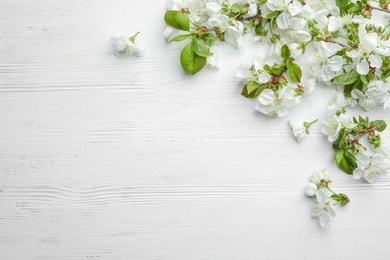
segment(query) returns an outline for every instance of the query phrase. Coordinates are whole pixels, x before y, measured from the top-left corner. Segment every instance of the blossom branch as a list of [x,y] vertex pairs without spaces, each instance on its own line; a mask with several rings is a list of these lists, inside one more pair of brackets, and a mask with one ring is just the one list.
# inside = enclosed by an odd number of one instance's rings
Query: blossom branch
[[351,50],[354,48],[346,44],[341,43],[332,39],[329,40],[324,40],[327,42],[329,42],[337,44],[345,48],[347,48]]
[[373,10],[382,11],[383,12],[390,13],[390,10],[377,7],[373,6],[370,5],[369,7]]
[[376,128],[377,130],[379,126],[371,126],[369,129],[365,130],[364,130],[356,137],[352,140],[351,139],[350,143],[354,143],[358,142],[360,138],[361,138],[368,133],[370,133],[376,130]]

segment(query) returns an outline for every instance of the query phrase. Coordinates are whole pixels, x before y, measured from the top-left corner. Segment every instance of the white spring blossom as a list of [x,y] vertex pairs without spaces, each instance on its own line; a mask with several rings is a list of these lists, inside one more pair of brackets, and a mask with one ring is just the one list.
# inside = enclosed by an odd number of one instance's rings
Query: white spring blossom
[[382,65],[382,61],[381,57],[377,52],[377,48],[376,48],[379,44],[379,39],[377,33],[367,33],[365,29],[361,25],[359,32],[359,40],[360,38],[359,48],[351,50],[346,53],[347,56],[353,59],[356,66],[356,71],[361,75],[368,75],[370,68],[380,68]]
[[297,105],[301,102],[300,96],[296,96],[296,92],[292,89],[287,86],[276,92],[271,89],[266,89],[259,95],[258,99],[259,103],[256,108],[256,110],[267,115],[267,116],[271,118],[276,117],[282,117],[288,114],[291,110],[291,108]]
[[390,162],[389,157],[381,153],[376,153],[372,156],[364,155],[356,155],[357,161],[357,168],[353,172],[353,178],[358,179],[363,178],[368,182],[372,182],[380,176],[387,175],[390,171]]
[[328,140],[329,142],[333,142],[337,140],[340,131],[343,125],[344,126],[348,128],[352,128],[356,125],[351,121],[351,118],[345,114],[341,114],[340,116],[333,114],[332,115],[328,115],[328,117],[322,121],[323,125],[322,129],[321,130],[322,133],[328,136]]
[[326,169],[319,169],[321,170],[314,171],[311,176],[310,179],[310,181],[319,187],[320,186],[322,181],[329,183],[331,182],[330,178],[330,174],[328,170]]
[[337,113],[341,113],[340,114],[344,112],[346,107],[348,104],[348,102],[343,93],[339,92],[337,92],[337,93],[329,102],[329,104],[326,110],[329,116],[330,115],[336,115]]
[[292,128],[293,134],[297,142],[300,142],[304,140],[309,134],[309,129],[311,125],[317,121],[317,120],[312,121],[314,122],[306,122],[291,120],[288,121],[290,127]]
[[311,74],[315,77],[320,81],[325,81],[323,82],[329,81],[338,75],[342,74],[342,67],[344,63],[344,59],[340,56],[335,55],[337,51],[339,51],[342,47],[339,45],[332,43],[325,42],[320,42],[312,44],[315,50],[311,58],[310,57],[311,63]]
[[317,191],[325,186],[321,185],[323,184],[326,185],[331,182],[330,178],[330,174],[328,170],[326,169],[321,169],[313,172],[305,189],[305,194],[310,197],[314,197],[315,196]]
[[139,34],[137,33],[136,35],[130,36],[111,37],[111,43],[113,47],[114,54],[118,56],[120,58],[126,58],[134,56],[138,56],[142,54],[142,50],[135,44],[135,37]]
[[336,217],[336,213],[330,201],[327,199],[326,192],[324,189],[320,189],[316,191],[316,201],[313,206],[311,210],[311,216],[319,219],[320,226],[324,228],[329,227],[332,218]]
[[263,66],[266,64],[260,60],[256,60],[251,62],[247,61],[242,63],[240,67],[238,69],[236,74],[239,79],[245,84],[251,81],[256,81],[256,82],[261,84],[263,83],[267,83],[271,78],[271,77],[265,70],[264,72]]
[[369,110],[375,107],[380,103],[385,103],[389,97],[387,94],[388,94],[390,84],[386,84],[382,81],[378,80],[374,80],[370,82],[369,82],[367,86],[365,88],[363,93],[361,90],[357,89],[352,90],[351,93],[352,98],[356,100],[360,106],[366,110]]
[[226,42],[228,42],[239,49],[242,49],[243,47],[244,42],[243,37],[244,27],[242,23],[238,21],[234,20],[232,21],[233,25],[232,26],[228,26],[224,34],[224,38]]

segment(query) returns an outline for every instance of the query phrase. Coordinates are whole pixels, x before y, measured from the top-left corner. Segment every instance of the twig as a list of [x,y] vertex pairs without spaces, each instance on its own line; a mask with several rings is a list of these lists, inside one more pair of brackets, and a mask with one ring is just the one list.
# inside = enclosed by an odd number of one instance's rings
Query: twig
[[371,9],[384,12],[389,13],[390,13],[390,10],[377,7],[371,6],[370,7]]

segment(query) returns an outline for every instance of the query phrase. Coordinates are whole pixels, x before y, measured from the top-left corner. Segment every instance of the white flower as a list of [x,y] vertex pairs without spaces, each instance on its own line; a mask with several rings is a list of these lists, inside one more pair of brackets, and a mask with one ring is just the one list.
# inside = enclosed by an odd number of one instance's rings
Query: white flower
[[206,64],[207,67],[212,70],[218,70],[219,68],[219,63],[218,61],[219,57],[219,53],[217,49],[213,47],[211,47],[210,50],[213,54],[213,55],[207,57]]
[[336,214],[333,207],[327,199],[326,196],[325,192],[322,188],[316,192],[316,201],[311,210],[311,215],[312,217],[316,217],[320,220],[319,221],[321,227],[325,228],[329,226],[331,221],[331,218],[335,218]]
[[207,24],[206,24],[209,29],[214,29],[217,34],[221,34],[225,32],[228,27],[229,19],[229,17],[227,16],[222,14],[218,14],[213,16],[208,19]]
[[311,67],[311,72],[313,76],[317,77],[318,80],[323,81],[329,81],[342,72],[342,67],[344,63],[344,59],[341,56],[333,55],[343,47],[333,43],[323,42],[313,44],[315,51],[311,59],[312,64]]
[[214,2],[210,3],[206,3],[206,8],[205,8],[207,12],[209,15],[212,14],[218,14],[221,10],[221,6]]
[[261,84],[266,83],[271,79],[271,76],[266,72],[265,72],[263,68],[264,64],[260,62],[256,61],[252,61],[254,62],[245,62],[241,64],[237,71],[237,77],[240,78],[243,83],[246,84],[251,81],[256,81],[256,82]]
[[288,12],[289,6],[291,1],[289,0],[270,0],[266,1],[266,4],[269,9],[273,11],[279,11]]
[[356,124],[352,122],[351,117],[350,117],[345,114],[342,114],[338,116],[334,115],[330,115],[322,122],[323,126],[321,130],[322,133],[328,135],[328,141],[330,142],[334,142],[338,137],[340,131],[342,127],[348,128],[352,128],[356,126]]
[[379,153],[375,153],[373,156],[361,155],[356,156],[357,162],[357,168],[353,172],[353,178],[358,179],[362,178],[369,182],[373,182],[378,176],[383,175],[387,175],[390,170],[390,162],[388,158],[383,154]]
[[138,34],[138,33],[133,36],[120,36],[119,38],[113,37],[111,37],[111,43],[114,49],[114,53],[120,58],[124,58],[134,56],[138,56],[143,53],[142,52],[135,43],[135,38]]
[[329,32],[334,32],[343,28],[344,26],[352,23],[363,24],[365,23],[365,19],[364,17],[360,15],[344,14],[344,16],[333,16],[329,17],[329,19],[328,28]]
[[328,141],[333,143],[337,139],[342,126],[341,125],[339,121],[339,118],[335,115],[330,115],[322,122],[323,124],[321,131],[323,134],[328,135]]
[[276,19],[277,24],[279,28],[284,30],[288,28],[289,28],[291,21],[291,15],[284,12],[281,12]]
[[303,95],[311,95],[315,87],[316,81],[315,79],[310,78],[306,80],[305,80],[302,85],[301,87],[304,89],[302,89],[303,91]]
[[307,130],[303,122],[291,121],[290,119],[288,122],[290,127],[292,128],[294,137],[298,141],[296,142],[300,142],[304,139],[305,139],[308,134],[308,128]]
[[309,182],[305,188],[305,194],[310,197],[314,197],[315,196],[318,189],[318,188],[314,183],[310,182]]
[[327,108],[327,113],[330,115],[334,115],[339,112],[344,112],[345,108],[346,107],[348,103],[343,93],[339,92],[338,92],[334,98],[330,100],[329,104]]
[[[358,32],[360,41],[359,48],[351,50],[345,53],[347,56],[353,59],[356,65],[356,71],[361,75],[367,75],[369,71],[369,67],[380,67],[382,64],[381,57],[376,54],[377,48],[379,41],[378,37],[376,33],[368,33],[363,29]],[[367,62],[370,61],[371,65]]]
[[280,92],[275,92],[271,89],[267,89],[263,90],[258,99],[260,103],[256,108],[259,112],[265,113],[268,117],[276,117],[276,116],[280,117],[284,116],[290,112],[291,107],[295,106],[300,103],[300,96],[296,97],[295,95],[295,91],[288,87],[285,87],[278,91]]
[[351,93],[352,98],[357,99],[360,106],[366,110],[369,110],[375,107],[376,105],[376,104],[375,100],[371,97],[365,94],[361,91],[357,89],[353,89]]
[[295,16],[301,13],[303,11],[302,7],[303,8],[302,4],[298,1],[292,1],[289,5],[288,9],[289,13],[293,16]]
[[303,141],[302,140],[306,138],[306,137],[309,133],[309,128],[312,124],[316,122],[317,120],[314,121],[309,123],[307,122],[295,121],[289,120],[288,122],[293,131],[293,134],[298,143],[299,142]]
[[257,4],[255,3],[250,3],[249,5],[247,14],[244,17],[244,18],[256,16],[254,15],[257,15],[258,11]]
[[244,27],[242,23],[238,21],[233,20],[233,26],[228,26],[224,34],[225,38],[225,42],[226,41],[230,43],[234,46],[240,49],[244,48],[243,47],[243,41],[244,43],[243,37]]
[[305,3],[306,4],[310,6],[314,11],[314,12],[318,12],[325,9],[326,10],[331,14],[334,15],[338,15],[339,13],[339,9],[336,4],[336,1],[334,0],[306,0]]
[[377,107],[376,106],[378,102],[382,102],[383,99],[386,95],[388,90],[386,86],[383,81],[379,80],[372,80],[367,86],[364,92],[364,94],[361,90],[357,89],[352,90],[351,93],[352,98],[356,99],[361,107],[367,110],[369,110],[375,107]]
[[314,171],[310,177],[310,181],[316,185],[318,187],[320,186],[323,181],[330,183],[331,182],[330,178],[330,174],[328,170],[326,169],[319,169],[321,170]]

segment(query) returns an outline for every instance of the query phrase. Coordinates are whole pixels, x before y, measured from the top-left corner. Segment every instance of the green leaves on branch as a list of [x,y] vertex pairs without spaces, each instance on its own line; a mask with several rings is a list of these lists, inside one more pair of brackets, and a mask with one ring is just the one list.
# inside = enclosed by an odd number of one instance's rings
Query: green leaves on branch
[[301,81],[302,73],[301,68],[295,63],[291,63],[287,65],[287,72],[292,81],[298,83]]
[[373,126],[377,127],[376,128],[376,131],[381,132],[385,130],[387,126],[386,122],[383,120],[376,120],[372,122],[371,122]]
[[[183,41],[189,38],[192,38],[192,41],[183,48],[180,55],[180,59],[181,65],[185,71],[192,75],[196,74],[198,72],[205,66],[206,62],[206,57],[211,56],[210,47],[214,42],[217,37],[210,33],[205,33],[201,35],[198,33],[191,33],[177,36],[170,41],[177,42]],[[180,11],[174,10],[169,10],[165,13],[164,18],[165,22],[170,26],[176,29],[189,32],[190,30],[190,21],[186,14]]]
[[247,98],[254,98],[258,97],[261,93],[267,86],[267,84],[260,84],[254,81],[251,81],[245,85],[242,91],[241,95],[242,95]]
[[356,159],[354,155],[348,151],[346,151],[342,149],[341,149],[337,151],[334,156],[334,160],[337,166],[346,173],[348,174],[352,174],[353,172],[357,167]]
[[169,10],[165,13],[164,18],[165,22],[172,27],[179,30],[188,31],[190,30],[190,21],[186,14],[180,11],[173,10]]
[[268,19],[273,19],[277,17],[278,17],[281,12],[282,11],[269,11],[261,15],[263,18]]
[[231,7],[230,11],[233,13],[238,14],[246,14],[248,11],[248,7],[244,4],[246,3],[241,2],[238,2],[234,3]]
[[206,57],[198,55],[194,50],[193,47],[193,42],[190,43],[184,47],[181,53],[180,58],[181,65],[185,71],[192,75],[196,74],[198,72],[205,66],[206,62]]
[[379,0],[379,6],[382,8],[384,8],[390,4],[390,0]]
[[192,75],[196,74],[198,72],[205,66],[206,62],[206,57],[211,56],[210,47],[204,43],[200,40],[194,37],[190,43],[184,47],[181,53],[180,57],[180,61],[182,66],[185,71]]
[[350,72],[346,72],[343,74],[335,77],[334,80],[335,81],[340,84],[345,86],[344,89],[344,95],[347,97],[351,97],[351,93],[353,89],[357,89],[361,90],[363,87],[365,81],[365,77],[363,80],[360,74],[356,71],[352,71]]
[[172,42],[179,42],[184,40],[190,37],[192,37],[192,34],[183,34],[185,35],[180,35],[175,37],[171,40],[170,41],[170,42],[174,41]]
[[349,2],[349,0],[336,0],[336,2],[335,0],[336,4],[339,8],[341,13],[345,13],[347,9]]
[[364,118],[360,116],[352,119],[353,126],[349,127],[342,126],[337,139],[333,144],[333,146],[336,151],[334,157],[335,162],[341,170],[348,174],[353,174],[353,172],[357,167],[356,159],[355,155],[359,154],[368,149],[360,143],[360,139],[367,134],[367,139],[377,150],[381,145],[381,139],[380,135],[375,133],[375,131],[381,132],[384,131],[387,126],[386,122],[382,120],[369,121],[368,117]]
[[349,85],[355,83],[360,78],[360,74],[358,72],[354,70],[354,71],[344,73],[344,74],[337,76],[334,79],[336,82],[342,85]]
[[281,49],[281,58],[285,59],[289,58],[291,53],[290,50],[287,45],[283,45]]
[[194,52],[198,55],[202,57],[206,57],[211,55],[209,48],[209,47],[197,39],[195,38],[193,38],[192,41],[192,48]]

